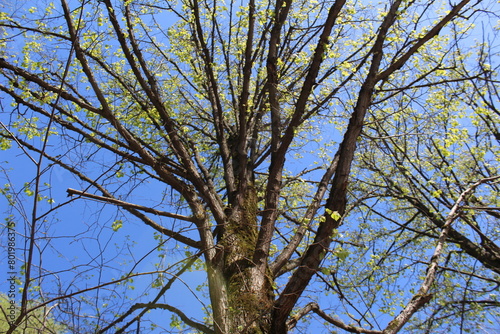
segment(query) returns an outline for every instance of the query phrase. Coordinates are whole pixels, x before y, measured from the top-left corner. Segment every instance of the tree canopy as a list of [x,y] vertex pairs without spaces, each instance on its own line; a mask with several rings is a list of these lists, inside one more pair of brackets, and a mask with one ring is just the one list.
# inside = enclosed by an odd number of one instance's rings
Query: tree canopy
[[19,310],[6,333],[12,333],[32,315],[50,306],[53,319],[70,333],[275,333],[324,331],[360,333],[389,333],[490,332],[500,329],[498,288],[500,281],[500,221],[499,170],[500,117],[498,15],[500,8],[496,1],[393,0],[388,2],[350,1],[294,1],[114,0],[45,2],[5,3],[0,12],[0,146],[8,157],[2,167],[5,220],[2,237],[15,232]]

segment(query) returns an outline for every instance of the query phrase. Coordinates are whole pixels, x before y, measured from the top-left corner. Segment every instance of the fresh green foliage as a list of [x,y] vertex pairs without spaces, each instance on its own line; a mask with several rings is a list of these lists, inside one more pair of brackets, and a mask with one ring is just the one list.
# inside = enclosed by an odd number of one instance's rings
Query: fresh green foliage
[[[63,325],[55,321],[51,313],[51,308],[47,307],[38,309],[32,313],[18,327],[13,333],[18,334],[37,334],[41,332],[49,334],[60,334],[67,333],[65,330]],[[20,311],[19,306],[11,299],[6,295],[2,293],[0,296],[0,308],[1,312],[0,319],[0,333],[6,333],[9,328],[9,324],[13,318],[6,318],[6,315],[17,315]],[[37,303],[32,301],[31,305],[35,305]]]
[[[315,1],[101,0],[93,2],[61,0],[53,3],[33,1],[25,5],[8,4],[0,7],[0,149],[8,155],[10,169],[1,166],[6,219],[4,230],[16,236],[15,252],[22,288],[21,309],[44,302],[59,303],[49,318],[76,333],[140,332],[260,333],[316,332],[319,325],[327,330],[378,334],[500,331],[500,302],[495,291],[500,283],[500,118],[498,1]],[[18,323],[37,315],[42,308],[21,313]]]

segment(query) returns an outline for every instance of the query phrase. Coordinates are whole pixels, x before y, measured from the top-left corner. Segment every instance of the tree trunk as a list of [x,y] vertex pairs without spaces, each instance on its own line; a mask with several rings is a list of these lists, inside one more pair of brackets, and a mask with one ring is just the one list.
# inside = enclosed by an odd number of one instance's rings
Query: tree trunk
[[[270,326],[269,318],[274,299],[269,269],[261,270],[252,263],[252,257],[255,250],[255,246],[258,233],[257,226],[257,197],[253,184],[248,184],[243,191],[238,193],[234,207],[229,210],[227,223],[222,229],[220,240],[221,249],[223,253],[223,268],[224,288],[227,294],[227,308],[225,315],[226,319],[221,319],[220,323],[227,323],[227,328],[215,328],[216,333],[268,333]],[[216,290],[213,294],[219,294]],[[218,298],[226,298],[222,296]]]

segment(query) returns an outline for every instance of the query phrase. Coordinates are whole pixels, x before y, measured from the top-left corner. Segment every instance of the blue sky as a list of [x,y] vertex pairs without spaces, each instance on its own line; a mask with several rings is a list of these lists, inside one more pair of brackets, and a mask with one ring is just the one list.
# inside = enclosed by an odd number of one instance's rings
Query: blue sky
[[[66,204],[47,217],[47,221],[41,224],[38,235],[42,239],[37,241],[38,250],[43,251],[43,269],[56,273],[54,277],[49,276],[44,279],[43,294],[50,295],[60,289],[67,293],[76,291],[80,287],[89,287],[112,278],[116,279],[128,271],[139,272],[149,272],[157,270],[153,264],[163,262],[163,266],[174,263],[182,258],[183,249],[179,249],[171,242],[167,242],[162,251],[156,253],[152,230],[140,222],[133,219],[123,219],[123,227],[116,232],[111,229],[112,222],[117,218],[115,206],[107,204],[91,203],[85,199],[78,199]],[[8,181],[2,173],[0,180],[2,185],[10,183],[12,188],[24,202],[19,202],[12,211],[4,197],[0,197],[0,210],[2,219],[12,212],[17,223],[18,271],[19,273],[25,257],[23,250],[25,246],[23,236],[27,233],[26,224],[19,212],[24,211],[28,216],[32,209],[33,197],[26,196],[22,190],[25,183],[33,180],[36,170],[34,164],[26,158],[20,149],[14,147],[8,150],[0,152],[3,172],[8,169]],[[196,290],[197,285],[203,284],[205,273],[199,269],[182,276],[166,295],[168,303],[184,310],[193,317],[202,317],[199,300],[207,303],[206,298]],[[55,167],[43,174],[42,182],[48,182],[51,186],[50,193],[55,205],[59,205],[69,200],[66,193],[67,188],[80,189],[80,184],[66,171]],[[133,289],[124,289],[128,297],[133,298],[151,283],[151,275],[134,278]],[[7,291],[6,270],[6,257],[2,256],[0,260],[1,273],[0,280],[0,291]],[[95,276],[98,272],[90,272],[80,277],[74,275],[74,266],[82,266],[77,270],[84,272],[102,264],[106,266],[100,277]],[[158,325],[168,326],[169,319],[159,315],[154,320],[165,319],[165,323],[159,322]],[[51,206],[45,203],[37,214],[41,215]],[[133,253],[133,258],[138,264],[128,263],[131,259],[126,257],[129,252]],[[6,228],[1,229],[2,245],[6,237]],[[170,277],[176,270],[172,269],[164,275],[167,281]],[[158,253],[166,256],[163,261],[157,257]],[[149,185],[145,191],[152,191],[153,185]],[[79,287],[70,285],[79,281]],[[99,212],[95,213],[93,207],[97,207]],[[57,278],[57,282],[51,282],[52,278]],[[150,299],[154,297],[153,290]],[[101,294],[108,293],[101,290]],[[148,257],[139,261],[144,256]]]

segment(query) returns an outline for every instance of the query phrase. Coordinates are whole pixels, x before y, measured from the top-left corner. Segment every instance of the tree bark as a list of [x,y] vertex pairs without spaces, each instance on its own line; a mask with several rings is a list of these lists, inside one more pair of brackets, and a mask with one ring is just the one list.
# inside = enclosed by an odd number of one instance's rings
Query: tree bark
[[250,334],[269,333],[270,327],[269,318],[274,299],[269,267],[266,265],[264,270],[254,264],[252,260],[258,234],[257,225],[257,195],[252,183],[248,182],[246,186],[242,187],[242,192],[235,197],[234,207],[228,209],[227,223],[223,226],[218,247],[217,261],[221,261],[212,270],[214,284],[211,288],[212,305],[218,305],[217,314],[214,318],[216,333],[246,333]]

